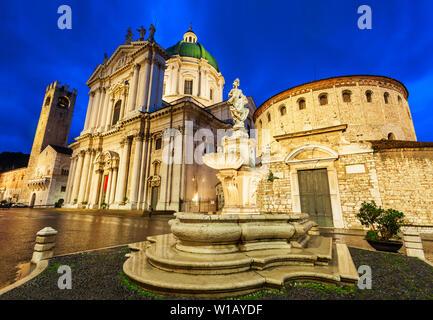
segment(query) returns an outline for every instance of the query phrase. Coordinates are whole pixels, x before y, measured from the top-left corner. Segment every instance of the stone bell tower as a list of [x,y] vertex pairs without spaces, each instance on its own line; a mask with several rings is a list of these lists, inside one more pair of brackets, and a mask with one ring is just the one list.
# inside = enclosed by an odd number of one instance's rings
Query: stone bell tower
[[60,81],[55,81],[47,86],[37,127],[31,152],[23,185],[23,189],[20,198],[28,202],[30,192],[27,186],[27,182],[32,178],[35,173],[35,169],[40,153],[50,144],[55,146],[66,147],[68,140],[69,132],[76,99],[77,89],[70,90],[68,85],[61,86]]

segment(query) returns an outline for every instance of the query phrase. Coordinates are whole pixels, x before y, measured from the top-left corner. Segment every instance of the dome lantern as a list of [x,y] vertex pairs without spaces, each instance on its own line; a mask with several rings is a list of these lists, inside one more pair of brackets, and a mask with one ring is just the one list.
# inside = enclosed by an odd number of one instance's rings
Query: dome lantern
[[184,43],[185,42],[192,43],[196,43],[197,41],[197,37],[195,33],[192,30],[191,25],[189,29],[184,35],[183,38]]

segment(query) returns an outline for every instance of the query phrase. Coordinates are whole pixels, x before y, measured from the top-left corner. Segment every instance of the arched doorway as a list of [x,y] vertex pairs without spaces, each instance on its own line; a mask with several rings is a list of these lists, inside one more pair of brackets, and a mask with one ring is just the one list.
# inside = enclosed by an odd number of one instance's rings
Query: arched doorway
[[30,203],[30,207],[31,207],[33,208],[35,203],[36,197],[36,193],[33,193],[31,199]]

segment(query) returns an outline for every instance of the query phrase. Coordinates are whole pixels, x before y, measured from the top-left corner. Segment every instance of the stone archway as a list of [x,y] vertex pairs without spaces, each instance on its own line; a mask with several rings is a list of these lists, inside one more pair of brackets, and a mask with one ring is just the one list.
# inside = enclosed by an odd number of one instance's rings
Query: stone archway
[[90,208],[98,208],[102,206],[107,207],[114,203],[114,196],[116,191],[117,181],[117,177],[119,162],[119,156],[117,152],[111,151],[105,151],[98,154],[95,158],[93,171],[94,173],[94,188],[92,186]]

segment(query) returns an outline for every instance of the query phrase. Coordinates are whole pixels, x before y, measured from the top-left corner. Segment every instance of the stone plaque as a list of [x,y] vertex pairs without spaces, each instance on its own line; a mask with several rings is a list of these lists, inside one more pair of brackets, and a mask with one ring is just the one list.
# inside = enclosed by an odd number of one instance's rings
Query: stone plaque
[[356,164],[354,165],[346,165],[346,174],[351,174],[362,173],[366,173],[364,164]]
[[282,179],[284,177],[283,172],[276,172],[274,173],[273,173],[275,178],[279,178]]

